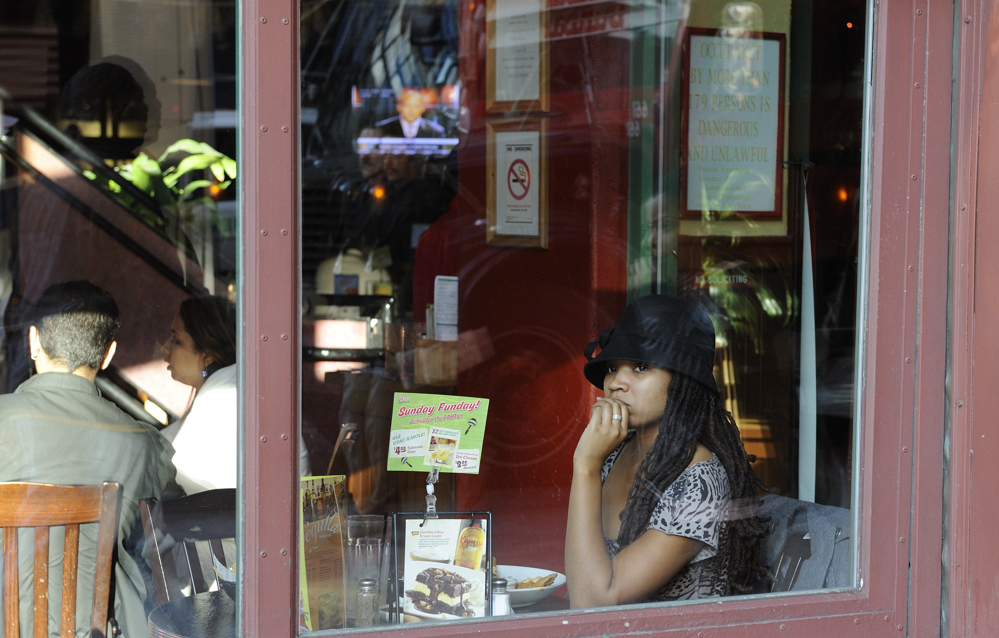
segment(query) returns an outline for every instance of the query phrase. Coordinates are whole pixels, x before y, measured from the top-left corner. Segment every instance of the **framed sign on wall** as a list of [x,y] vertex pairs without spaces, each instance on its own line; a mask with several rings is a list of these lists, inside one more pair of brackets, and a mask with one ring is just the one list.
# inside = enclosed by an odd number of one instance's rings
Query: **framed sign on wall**
[[547,38],[548,11],[545,0],[487,0],[486,112],[490,113],[529,112],[542,112],[549,110],[549,56]]
[[680,218],[691,220],[748,219],[756,221],[782,220],[783,202],[785,35],[781,33],[747,32],[733,36],[721,30],[690,28],[683,52],[683,71],[680,179]]
[[547,118],[537,117],[487,123],[487,245],[548,249],[548,180]]

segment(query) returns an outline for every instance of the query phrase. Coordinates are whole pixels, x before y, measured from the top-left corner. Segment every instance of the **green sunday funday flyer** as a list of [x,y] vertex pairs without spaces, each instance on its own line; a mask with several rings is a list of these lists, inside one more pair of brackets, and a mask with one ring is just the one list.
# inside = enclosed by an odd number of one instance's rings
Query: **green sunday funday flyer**
[[486,399],[445,395],[410,393],[394,393],[387,469],[391,471],[410,471],[427,472],[436,468],[441,472],[475,474],[479,472],[484,434],[489,401]]

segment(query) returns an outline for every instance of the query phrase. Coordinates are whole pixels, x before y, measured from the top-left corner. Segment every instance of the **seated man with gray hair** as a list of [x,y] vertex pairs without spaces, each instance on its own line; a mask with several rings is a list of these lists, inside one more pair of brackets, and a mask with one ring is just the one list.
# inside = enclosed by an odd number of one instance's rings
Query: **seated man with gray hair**
[[[138,516],[139,498],[173,498],[184,494],[176,482],[172,446],[152,426],[135,421],[110,402],[102,398],[94,382],[98,371],[108,366],[117,346],[113,337],[119,325],[119,310],[112,296],[88,281],[76,281],[50,286],[35,305],[29,335],[31,357],[37,374],[21,384],[13,394],[0,396],[0,480],[76,485],[91,485],[109,481],[121,483],[123,496],[117,535],[117,560],[114,572],[114,616],[126,637],[148,636],[146,618],[155,597],[145,589],[147,567],[142,557],[143,531]],[[93,580],[96,558],[96,523],[81,528],[77,607],[77,636],[89,635]],[[20,620],[23,635],[32,635],[32,552],[20,552]],[[49,635],[58,636],[61,604],[61,589],[62,565],[50,565]],[[61,536],[52,535],[53,556],[62,557]],[[21,543],[30,542],[31,531],[22,531]]]

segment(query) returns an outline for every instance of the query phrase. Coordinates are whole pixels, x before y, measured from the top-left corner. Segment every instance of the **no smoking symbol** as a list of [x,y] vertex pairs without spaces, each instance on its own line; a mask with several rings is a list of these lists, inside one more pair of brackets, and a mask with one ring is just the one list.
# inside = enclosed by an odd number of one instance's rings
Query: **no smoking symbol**
[[510,164],[507,177],[508,187],[511,196],[517,200],[521,200],[526,197],[530,189],[530,180],[531,182],[530,170],[526,162],[520,158]]

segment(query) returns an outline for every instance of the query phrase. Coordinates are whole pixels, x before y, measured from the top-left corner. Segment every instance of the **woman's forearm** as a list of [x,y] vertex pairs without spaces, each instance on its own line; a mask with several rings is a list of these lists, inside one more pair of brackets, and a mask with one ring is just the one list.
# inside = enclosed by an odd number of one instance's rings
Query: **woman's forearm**
[[627,437],[629,418],[629,408],[617,401],[605,397],[597,399],[591,411],[591,417],[578,442],[573,458],[573,475],[569,500],[566,540],[566,573],[571,605],[578,608],[618,604],[617,596],[613,592],[613,565],[604,541],[602,525],[602,491],[601,470],[606,459]]
[[611,589],[613,578],[612,560],[607,551],[602,532],[601,503],[601,484],[599,470],[582,470],[575,468],[573,476],[569,500],[565,558],[567,581],[570,603],[573,608],[595,607],[616,604]]

